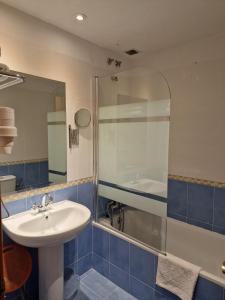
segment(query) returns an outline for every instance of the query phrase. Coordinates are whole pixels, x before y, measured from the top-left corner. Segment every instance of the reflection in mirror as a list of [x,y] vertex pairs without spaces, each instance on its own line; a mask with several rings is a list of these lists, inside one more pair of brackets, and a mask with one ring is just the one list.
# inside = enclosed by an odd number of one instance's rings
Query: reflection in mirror
[[66,120],[65,97],[65,83],[34,76],[27,74],[23,74],[25,79],[21,84],[0,90],[0,107],[8,107],[14,109],[15,115],[15,125],[17,129],[17,137],[14,138],[14,145],[11,155],[6,155],[0,154],[0,186],[3,194],[11,193],[30,188],[36,188],[46,186],[50,184],[57,183],[66,182],[67,177],[66,160]]
[[[153,72],[143,68],[139,68],[116,74],[117,81],[113,80],[111,76],[99,79],[98,92],[99,90],[97,111],[98,119],[98,152],[97,156],[98,168],[98,220],[104,224],[108,224],[132,237],[161,250],[165,248],[165,223],[163,217],[166,217],[167,206],[166,202],[167,196],[168,166],[169,129],[170,113],[170,91],[167,83],[161,73]],[[143,230],[147,228],[152,230]]]

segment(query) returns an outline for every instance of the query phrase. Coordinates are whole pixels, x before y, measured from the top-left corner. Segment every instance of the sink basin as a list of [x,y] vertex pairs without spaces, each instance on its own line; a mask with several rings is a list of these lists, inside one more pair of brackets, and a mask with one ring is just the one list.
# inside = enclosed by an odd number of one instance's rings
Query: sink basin
[[8,236],[17,243],[30,247],[42,247],[51,246],[67,242],[77,236],[82,229],[86,226],[90,219],[91,214],[89,209],[82,205],[68,200],[66,200],[53,204],[51,208],[45,212],[39,213],[35,215],[30,211],[28,211],[14,215],[6,219],[3,219],[3,227]]
[[91,214],[89,209],[82,205],[68,200],[64,200],[53,204],[49,210],[34,215],[32,211],[28,211],[14,215],[2,221],[4,230],[11,239],[20,244],[30,247],[38,247],[39,273],[39,300],[63,300],[63,280],[64,274],[63,243],[67,242],[75,237],[83,230],[90,220]]

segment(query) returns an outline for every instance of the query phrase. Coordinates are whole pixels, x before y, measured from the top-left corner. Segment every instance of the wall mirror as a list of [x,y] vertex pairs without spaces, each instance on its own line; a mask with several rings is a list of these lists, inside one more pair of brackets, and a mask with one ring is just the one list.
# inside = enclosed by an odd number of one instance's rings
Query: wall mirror
[[75,123],[78,128],[83,128],[88,127],[91,121],[91,114],[89,110],[84,108],[80,109],[75,113],[74,119]]
[[11,155],[6,155],[0,154],[0,181],[2,193],[7,194],[32,188],[37,188],[56,183],[67,182],[66,139],[66,114],[65,91],[65,83],[56,81],[27,74],[22,74],[25,79],[23,83],[0,90],[0,107],[6,106],[15,109],[15,125],[17,129],[18,136],[14,139],[14,145]]
[[169,146],[170,100],[170,89],[163,75],[159,72],[153,72],[143,68],[139,68],[98,79],[98,103],[97,107],[98,123],[97,127],[98,143],[97,147],[98,191],[98,221],[103,224],[108,224],[147,244],[159,249],[164,248],[165,234],[165,219],[167,211],[168,152]]
[[71,149],[73,145],[79,146],[79,137],[80,129],[85,128],[89,126],[91,121],[91,114],[89,110],[85,108],[80,108],[74,115],[74,122],[77,128],[73,130],[71,125],[69,125],[69,148]]

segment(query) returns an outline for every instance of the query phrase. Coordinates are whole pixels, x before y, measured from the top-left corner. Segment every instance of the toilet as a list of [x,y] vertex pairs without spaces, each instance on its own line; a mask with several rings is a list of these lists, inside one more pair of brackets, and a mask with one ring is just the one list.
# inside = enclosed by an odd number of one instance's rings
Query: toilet
[[12,175],[6,175],[4,176],[0,176],[0,190],[1,194],[6,194],[14,192],[16,189],[16,176]]

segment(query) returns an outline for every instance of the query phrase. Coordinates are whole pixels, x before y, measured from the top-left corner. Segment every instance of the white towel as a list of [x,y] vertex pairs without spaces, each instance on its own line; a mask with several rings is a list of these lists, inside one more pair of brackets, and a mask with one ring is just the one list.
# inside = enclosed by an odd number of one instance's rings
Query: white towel
[[193,294],[198,277],[199,273],[201,269],[199,267],[172,255],[167,254],[166,256],[159,254],[158,259],[158,266],[157,271],[156,284],[163,288],[164,288],[173,293],[179,297],[183,300],[192,300]]

